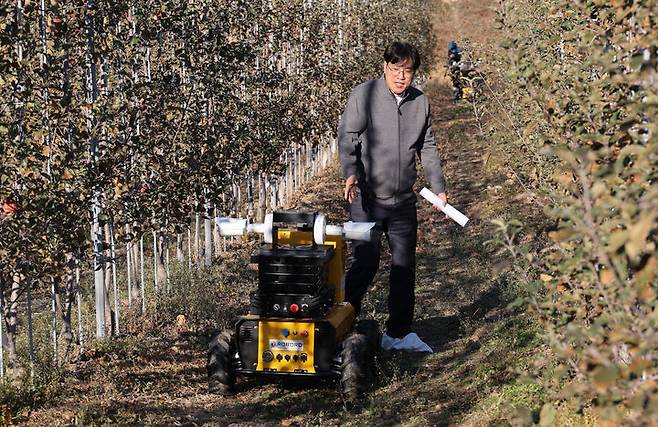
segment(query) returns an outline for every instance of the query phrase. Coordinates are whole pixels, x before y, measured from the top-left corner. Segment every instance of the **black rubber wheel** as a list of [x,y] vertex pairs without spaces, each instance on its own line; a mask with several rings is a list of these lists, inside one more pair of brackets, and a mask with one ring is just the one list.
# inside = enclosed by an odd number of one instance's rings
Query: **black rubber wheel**
[[343,341],[343,348],[341,354],[342,363],[341,368],[341,376],[340,383],[343,395],[348,403],[355,403],[363,394],[368,386],[370,368],[368,365],[368,346],[368,339],[364,334],[354,333]]
[[232,367],[232,359],[235,353],[235,346],[234,331],[230,330],[225,330],[214,334],[209,344],[207,369],[209,390],[211,392],[228,395],[233,393],[235,382],[235,374]]
[[370,319],[363,319],[358,321],[355,327],[356,333],[364,335],[367,337],[369,347],[373,356],[378,353],[381,345],[381,332],[378,324],[376,320]]
[[370,319],[363,319],[358,321],[355,327],[356,334],[357,333],[365,336],[367,340],[366,369],[367,374],[373,379],[376,375],[376,365],[375,360],[381,349],[381,343],[382,335],[377,321]]

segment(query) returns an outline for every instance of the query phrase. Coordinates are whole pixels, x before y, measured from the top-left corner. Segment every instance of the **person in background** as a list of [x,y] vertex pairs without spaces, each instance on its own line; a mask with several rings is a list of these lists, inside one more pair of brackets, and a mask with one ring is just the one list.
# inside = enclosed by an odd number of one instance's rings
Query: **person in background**
[[415,274],[417,226],[416,197],[413,188],[417,176],[416,161],[420,160],[431,188],[446,204],[445,182],[432,128],[429,101],[423,92],[411,85],[420,64],[420,55],[415,47],[405,42],[394,42],[384,50],[383,77],[363,83],[352,90],[338,125],[338,140],[342,173],[345,179],[344,196],[350,206],[351,221],[376,222],[377,226],[374,239],[369,242],[355,242],[353,246],[353,262],[346,274],[346,300],[353,305],[358,316],[361,309],[361,302],[379,267],[382,232],[387,237],[391,253],[388,305],[389,315],[382,341],[382,348],[426,352],[433,350],[412,331],[415,300]]
[[454,41],[450,41],[448,45],[448,69],[450,73],[451,77],[451,81],[453,86],[453,91],[454,99],[457,100],[461,99],[462,95],[462,89],[460,81],[459,74],[461,71],[462,50]]

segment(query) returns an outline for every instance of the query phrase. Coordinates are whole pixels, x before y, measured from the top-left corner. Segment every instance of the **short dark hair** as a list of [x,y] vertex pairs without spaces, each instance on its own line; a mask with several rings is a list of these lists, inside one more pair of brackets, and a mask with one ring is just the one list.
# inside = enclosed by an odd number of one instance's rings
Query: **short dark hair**
[[387,47],[384,53],[384,59],[387,63],[391,63],[395,64],[403,61],[408,58],[412,61],[412,66],[414,70],[417,70],[421,64],[420,56],[418,50],[412,45],[406,42],[395,41],[391,45]]

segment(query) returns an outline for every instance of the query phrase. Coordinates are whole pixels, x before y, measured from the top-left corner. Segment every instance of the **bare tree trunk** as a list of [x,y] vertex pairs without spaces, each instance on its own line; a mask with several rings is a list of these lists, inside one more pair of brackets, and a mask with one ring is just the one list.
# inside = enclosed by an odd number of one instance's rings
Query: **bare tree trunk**
[[166,284],[166,258],[167,236],[163,233],[156,233],[157,237],[157,248],[156,265],[157,271],[156,270],[157,289],[163,289]]
[[258,188],[259,192],[258,199],[258,204],[257,221],[263,223],[266,209],[267,198],[265,180],[263,175],[259,173],[258,178]]
[[237,217],[242,217],[241,214],[241,206],[243,205],[241,189],[239,185],[235,182],[232,186],[233,194],[233,205],[234,203],[233,214]]
[[197,212],[195,215],[195,221],[194,246],[195,252],[194,250],[195,258],[194,256],[195,265],[198,266],[200,262],[201,257],[200,232],[201,234],[200,220],[200,216]]
[[273,212],[278,206],[280,199],[278,192],[279,194],[279,187],[277,183],[277,179],[274,177],[272,177],[270,182],[271,198],[270,205]]
[[[212,221],[211,225],[212,229],[213,239],[213,243],[216,251],[218,252],[221,246],[221,238],[218,225],[215,221]],[[214,207],[214,218],[218,216],[218,211],[217,207]]]
[[177,236],[176,253],[176,257],[179,262],[182,263],[184,262],[184,250],[183,246],[184,242],[183,235],[182,233],[178,233]]
[[284,181],[285,183],[285,191],[281,199],[282,205],[289,201],[291,197],[294,190],[294,160],[290,148],[287,152],[286,163],[286,172]]
[[[140,261],[140,255],[139,246],[137,242],[136,236],[132,235],[132,229],[130,225],[126,224],[126,231],[129,236],[132,236],[130,242],[130,251],[131,259],[132,277],[135,278],[139,277],[140,271],[139,265]],[[139,289],[137,285],[137,280],[134,280],[133,282],[135,289],[132,294],[133,298],[137,298],[139,294]]]
[[20,294],[20,271],[15,268],[12,277],[7,281],[0,277],[0,281],[3,303],[3,317],[5,324],[5,328],[7,336],[7,345],[8,367],[11,371],[13,376],[16,376],[20,367],[16,347],[18,299]]
[[65,358],[68,356],[73,340],[71,321],[72,308],[76,298],[76,290],[77,290],[75,278],[75,259],[72,253],[68,253],[66,256],[67,264],[66,262],[65,293],[64,305],[59,300],[59,293],[57,304],[61,309],[60,313],[62,322],[60,334],[60,339],[64,340],[65,348]]
[[131,299],[133,301],[139,301],[141,293],[140,288],[140,264],[141,262],[139,245],[137,239],[134,238],[130,241],[127,256],[130,256],[130,263],[131,275],[132,279],[130,284],[131,286],[129,290]]
[[207,203],[205,207],[204,224],[204,265],[207,267],[212,265],[213,250],[212,246],[212,230],[210,217],[211,215],[211,208]]
[[252,219],[255,213],[254,202],[254,180],[253,176],[250,172],[247,177],[247,210],[246,215],[247,213],[247,218]]
[[104,241],[103,260],[102,266],[104,273],[104,279],[105,297],[104,299],[105,323],[106,336],[113,336],[114,313],[111,307],[110,301],[109,284],[112,283],[112,263],[114,261],[111,255],[110,246],[111,248],[110,239],[111,230],[108,222],[103,225],[103,237]]
[[55,366],[59,366],[60,361],[58,337],[57,327],[58,307],[61,307],[60,295],[60,287],[59,278],[51,278],[51,330],[53,350],[53,361]]
[[81,308],[82,300],[82,293],[80,285],[80,274],[79,259],[75,259],[75,285],[76,301],[77,309],[78,331],[79,354],[83,355],[84,351],[84,338],[83,327],[82,306]]

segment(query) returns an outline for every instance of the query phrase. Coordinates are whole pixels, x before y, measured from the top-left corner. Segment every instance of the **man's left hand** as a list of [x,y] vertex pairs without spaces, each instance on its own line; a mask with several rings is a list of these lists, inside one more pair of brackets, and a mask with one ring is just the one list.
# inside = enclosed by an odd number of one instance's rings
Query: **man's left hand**
[[[439,199],[442,201],[444,206],[447,204],[447,196],[445,192],[443,192],[438,194]],[[447,215],[444,216],[448,219],[449,219],[449,216]],[[437,210],[441,210],[438,208],[437,206]]]

